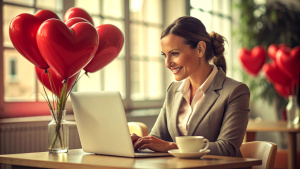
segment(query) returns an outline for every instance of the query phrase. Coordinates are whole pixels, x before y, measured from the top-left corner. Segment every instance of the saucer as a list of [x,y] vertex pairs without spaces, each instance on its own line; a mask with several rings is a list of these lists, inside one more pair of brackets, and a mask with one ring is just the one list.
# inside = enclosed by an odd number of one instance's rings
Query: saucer
[[204,155],[208,154],[210,151],[211,150],[207,149],[203,151],[199,152],[183,153],[179,151],[181,150],[177,149],[172,149],[174,150],[170,150],[167,152],[174,156],[180,158],[199,158],[203,156]]

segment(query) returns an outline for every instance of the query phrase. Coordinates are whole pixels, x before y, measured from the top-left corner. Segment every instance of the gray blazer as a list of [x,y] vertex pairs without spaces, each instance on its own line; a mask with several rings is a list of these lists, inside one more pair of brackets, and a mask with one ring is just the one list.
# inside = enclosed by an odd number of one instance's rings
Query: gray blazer
[[[246,130],[250,111],[249,106],[250,92],[248,87],[244,84],[227,77],[220,67],[211,84],[207,90],[203,99],[200,103],[199,108],[196,109],[191,119],[187,135],[196,135],[203,136],[210,140],[209,149],[211,150],[210,154],[215,155],[229,156],[242,157],[240,149]],[[168,88],[164,104],[150,134],[161,139],[168,141],[175,141],[175,137],[180,135],[177,126],[178,111],[180,107],[183,97],[181,92],[177,90],[182,82],[173,82]]]

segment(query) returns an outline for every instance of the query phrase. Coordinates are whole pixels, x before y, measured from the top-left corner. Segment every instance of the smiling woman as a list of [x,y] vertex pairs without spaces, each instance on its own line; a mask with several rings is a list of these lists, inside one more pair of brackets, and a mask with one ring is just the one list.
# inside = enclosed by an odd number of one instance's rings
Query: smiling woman
[[[168,89],[164,105],[149,136],[143,137],[139,137],[132,135],[135,149],[143,149],[147,148],[156,151],[166,152],[169,150],[178,148],[174,138],[180,136],[203,136],[209,140],[209,144],[210,154],[227,156],[242,157],[240,149],[246,130],[248,119],[250,93],[248,87],[244,84],[225,76],[226,64],[224,56],[224,44],[225,38],[217,33],[213,32],[208,34],[202,22],[196,18],[188,16],[183,16],[176,20],[163,30],[161,37],[161,43],[162,53],[165,57],[165,64],[167,68],[171,70],[174,75],[177,82],[173,82]],[[213,60],[213,65],[209,64],[209,60]]]

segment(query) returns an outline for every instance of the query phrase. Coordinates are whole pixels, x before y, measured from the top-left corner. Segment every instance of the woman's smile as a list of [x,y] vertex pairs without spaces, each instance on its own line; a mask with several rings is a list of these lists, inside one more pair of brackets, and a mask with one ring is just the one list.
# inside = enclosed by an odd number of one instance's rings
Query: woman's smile
[[172,70],[173,74],[177,74],[181,71],[179,70],[182,70],[183,66],[179,67],[173,68],[169,68]]

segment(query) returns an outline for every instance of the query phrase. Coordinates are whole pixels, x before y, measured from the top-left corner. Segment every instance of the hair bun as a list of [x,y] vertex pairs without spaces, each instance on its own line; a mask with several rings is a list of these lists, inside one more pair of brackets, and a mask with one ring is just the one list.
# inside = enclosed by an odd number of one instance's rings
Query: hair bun
[[212,41],[212,47],[215,57],[224,57],[224,52],[225,50],[224,45],[224,41],[226,41],[223,36],[222,36],[219,34],[215,32],[211,32],[213,33],[210,33],[211,43]]
[[219,66],[221,66],[225,73],[227,68],[226,66],[226,63],[224,55],[225,48],[224,47],[224,43],[226,40],[223,36],[217,33],[214,32],[210,33],[210,34],[212,49],[214,55],[213,62],[214,64]]

